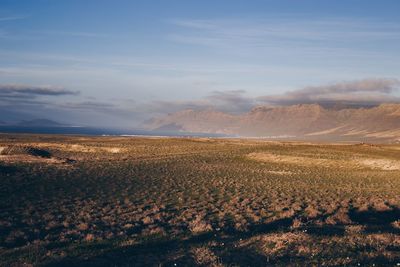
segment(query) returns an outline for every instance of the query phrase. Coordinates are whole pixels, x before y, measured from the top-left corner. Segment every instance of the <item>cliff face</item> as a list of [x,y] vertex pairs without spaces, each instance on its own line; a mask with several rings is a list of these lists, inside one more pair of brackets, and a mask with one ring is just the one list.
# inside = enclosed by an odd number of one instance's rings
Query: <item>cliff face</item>
[[386,138],[400,138],[400,104],[383,104],[379,106],[370,108],[345,108],[341,109],[333,108],[324,108],[317,104],[303,104],[283,107],[255,107],[250,112],[239,115],[233,115],[213,110],[204,110],[200,111],[186,110],[171,114],[163,118],[153,120],[147,124],[147,129],[156,130],[171,125],[180,130],[190,132],[221,133],[243,136],[252,136],[257,137],[291,135],[292,136],[312,136],[316,137],[325,136],[340,136],[347,137],[352,136]]

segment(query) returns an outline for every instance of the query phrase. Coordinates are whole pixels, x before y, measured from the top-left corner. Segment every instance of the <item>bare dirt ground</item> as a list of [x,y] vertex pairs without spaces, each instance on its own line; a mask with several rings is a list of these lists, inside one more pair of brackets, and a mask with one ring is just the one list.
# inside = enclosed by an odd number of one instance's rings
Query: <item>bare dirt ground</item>
[[400,170],[400,160],[389,159],[385,158],[375,158],[357,157],[357,156],[346,159],[340,159],[320,158],[325,155],[319,155],[319,158],[312,157],[315,155],[303,156],[295,156],[283,155],[267,153],[261,152],[263,153],[251,153],[247,156],[251,159],[264,162],[287,163],[296,165],[309,166],[316,166],[331,167],[344,168],[342,167],[351,168],[360,168],[365,167],[374,169],[385,170]]
[[253,140],[198,138],[133,138],[111,137],[77,137],[42,135],[2,135],[0,141],[0,266],[267,266],[271,265],[286,266],[373,266],[396,266],[400,261],[400,163],[399,145],[343,144],[326,144]]
[[363,165],[374,169],[387,170],[400,170],[400,162],[399,160],[379,159],[368,158],[366,159],[358,159],[358,162]]

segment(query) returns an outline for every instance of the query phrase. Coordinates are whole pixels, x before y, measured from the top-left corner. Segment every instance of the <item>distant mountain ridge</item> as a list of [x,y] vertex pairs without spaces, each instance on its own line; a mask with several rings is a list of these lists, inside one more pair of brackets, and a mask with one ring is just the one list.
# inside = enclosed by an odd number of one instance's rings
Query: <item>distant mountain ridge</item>
[[400,104],[382,104],[378,106],[365,108],[366,107],[325,108],[318,104],[300,104],[296,105],[273,107],[262,106],[256,107],[247,113],[238,115],[234,115],[210,109],[197,111],[193,110],[185,110],[168,115],[162,118],[154,119],[148,122],[145,126],[147,129],[154,130],[162,129],[164,127],[172,127],[181,131],[194,132],[217,133],[250,137],[291,136],[295,136],[309,138],[340,137],[345,138],[357,137],[374,138],[383,138],[396,140],[400,140]]

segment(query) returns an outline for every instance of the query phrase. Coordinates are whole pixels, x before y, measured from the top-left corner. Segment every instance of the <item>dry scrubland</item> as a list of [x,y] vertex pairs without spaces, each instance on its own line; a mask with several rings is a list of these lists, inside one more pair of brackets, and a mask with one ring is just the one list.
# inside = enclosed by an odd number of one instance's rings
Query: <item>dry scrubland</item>
[[47,266],[160,266],[198,266],[330,265],[395,265],[400,262],[400,146],[390,145],[280,143],[248,140],[153,138],[70,137],[14,135],[1,135],[0,141],[0,266],[29,264]]

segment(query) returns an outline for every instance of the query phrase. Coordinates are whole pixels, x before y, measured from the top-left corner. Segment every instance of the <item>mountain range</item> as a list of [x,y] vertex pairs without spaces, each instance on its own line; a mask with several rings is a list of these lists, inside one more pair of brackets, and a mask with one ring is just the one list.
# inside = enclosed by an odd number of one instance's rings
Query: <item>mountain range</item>
[[288,106],[262,106],[256,107],[244,114],[230,114],[212,109],[198,110],[185,110],[170,114],[164,117],[152,119],[146,123],[145,128],[149,130],[163,130],[193,132],[215,133],[246,137],[290,137],[310,139],[353,139],[368,138],[375,139],[400,140],[400,104],[382,104],[372,107],[341,107],[340,105],[327,107],[317,104],[299,104]]

